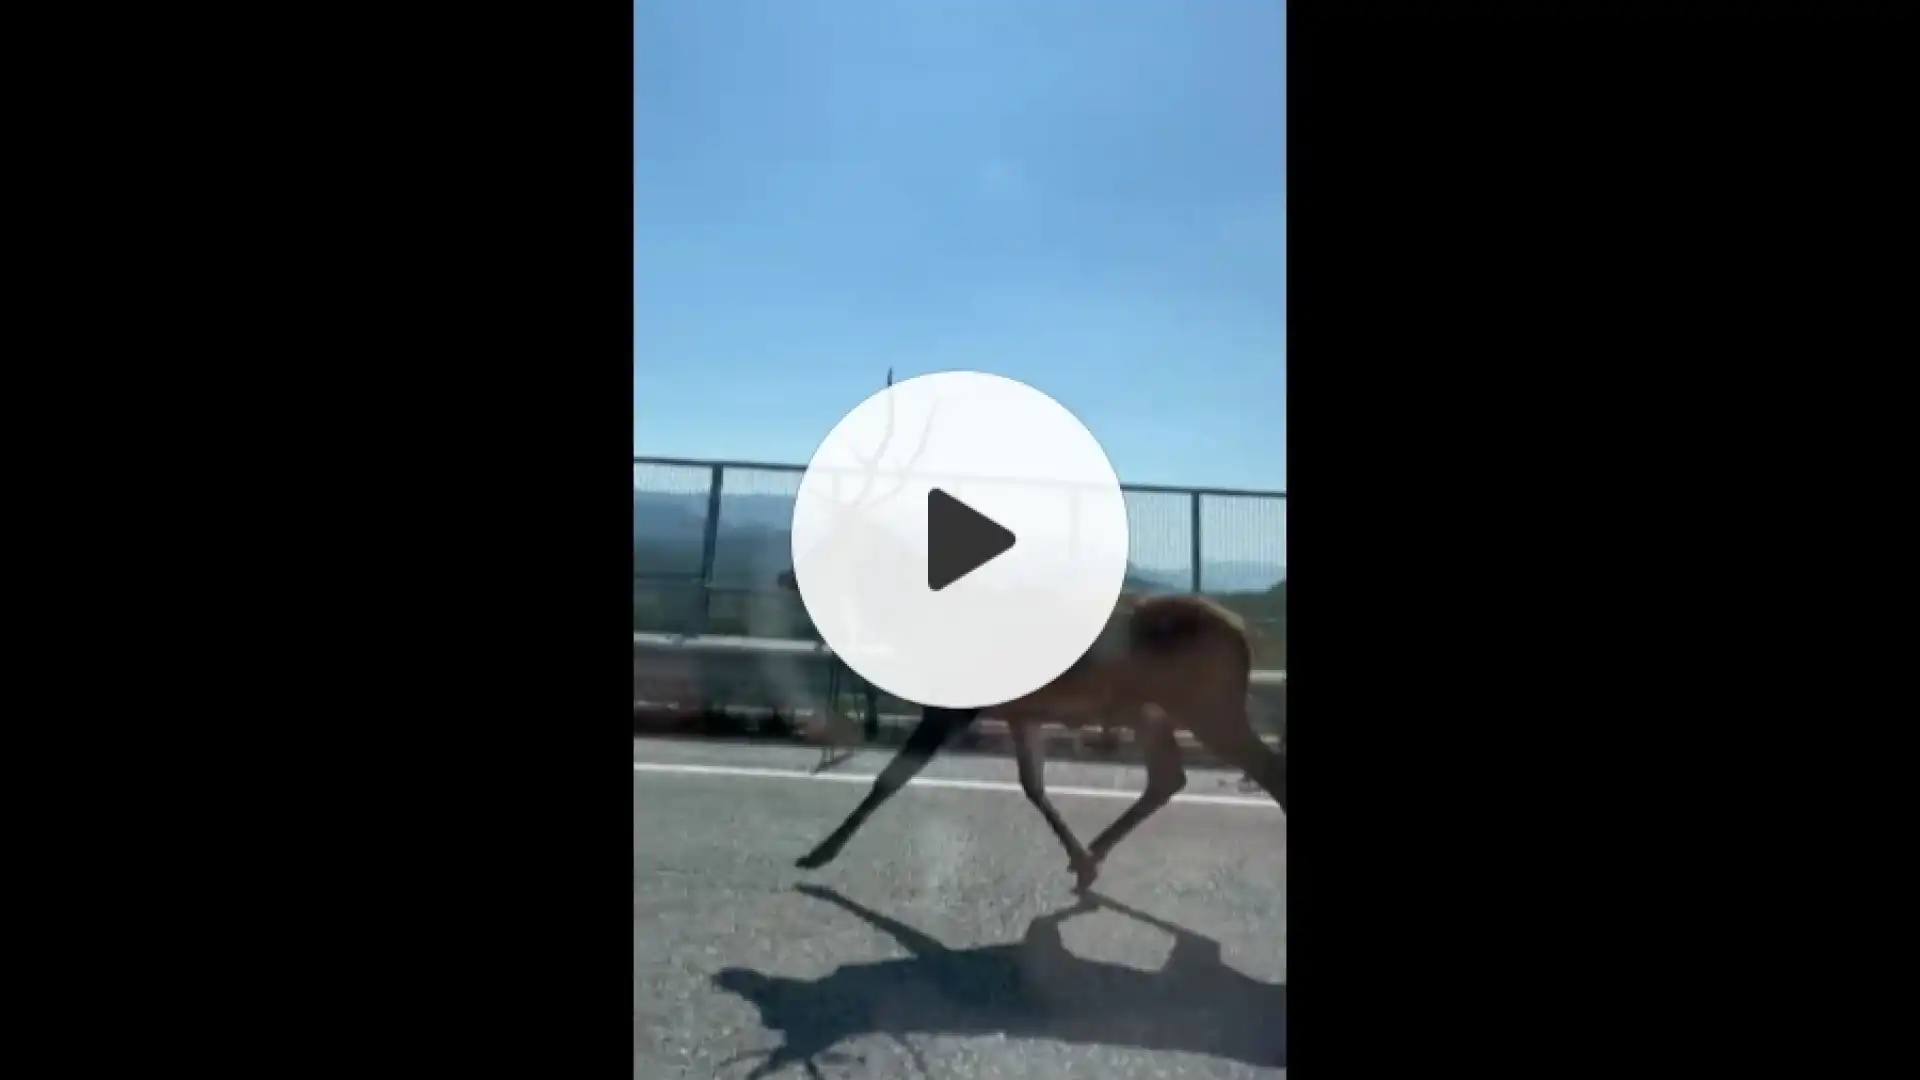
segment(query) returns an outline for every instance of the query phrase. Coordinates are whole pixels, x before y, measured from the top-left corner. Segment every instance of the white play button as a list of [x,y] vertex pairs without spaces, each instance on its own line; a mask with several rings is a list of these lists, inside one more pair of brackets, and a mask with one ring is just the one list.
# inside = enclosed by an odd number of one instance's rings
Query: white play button
[[1091,647],[1112,614],[1128,563],[1128,523],[1119,481],[1094,437],[1071,413],[1047,396],[1017,381],[983,373],[955,372],[909,378],[867,399],[838,423],[814,455],[800,485],[791,534],[796,582],[808,613],[827,644],[859,675],[888,692],[920,705],[962,708],[990,706],[1028,694],[1054,679]]

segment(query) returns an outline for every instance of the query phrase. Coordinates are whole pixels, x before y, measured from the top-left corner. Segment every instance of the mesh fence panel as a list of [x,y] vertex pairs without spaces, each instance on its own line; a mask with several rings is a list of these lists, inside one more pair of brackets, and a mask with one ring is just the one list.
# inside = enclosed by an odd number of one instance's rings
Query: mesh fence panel
[[635,578],[699,576],[711,473],[707,467],[636,463],[633,470],[633,534]]
[[1176,592],[1190,589],[1193,555],[1190,496],[1183,493],[1126,491],[1124,495],[1129,527],[1129,587],[1149,592]]
[[1287,501],[1282,495],[1201,495],[1200,512],[1200,541],[1203,590],[1240,614],[1254,632],[1255,668],[1286,669],[1286,615]]

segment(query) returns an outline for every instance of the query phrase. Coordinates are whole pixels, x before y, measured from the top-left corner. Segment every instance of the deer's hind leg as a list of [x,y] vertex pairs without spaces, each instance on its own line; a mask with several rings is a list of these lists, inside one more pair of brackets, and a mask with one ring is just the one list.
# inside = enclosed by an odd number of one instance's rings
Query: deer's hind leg
[[1284,754],[1276,752],[1263,741],[1252,727],[1244,694],[1232,703],[1219,705],[1190,721],[1195,738],[1229,765],[1242,771],[1272,797],[1283,812],[1287,809],[1286,761]]
[[[1159,717],[1151,719],[1143,718],[1136,728],[1136,737],[1142,749],[1147,773],[1146,787],[1139,799],[1101,833],[1088,847],[1096,868],[1127,835],[1169,802],[1185,785],[1187,780],[1171,717]],[[1083,891],[1091,885],[1094,875],[1082,874],[1080,887]]]
[[1038,722],[1015,720],[1009,722],[1012,733],[1019,778],[1023,792],[1040,813],[1068,854],[1070,866],[1076,876],[1078,890],[1089,888],[1097,874],[1097,864],[1063,820],[1045,793],[1044,774],[1044,735],[1042,725]]

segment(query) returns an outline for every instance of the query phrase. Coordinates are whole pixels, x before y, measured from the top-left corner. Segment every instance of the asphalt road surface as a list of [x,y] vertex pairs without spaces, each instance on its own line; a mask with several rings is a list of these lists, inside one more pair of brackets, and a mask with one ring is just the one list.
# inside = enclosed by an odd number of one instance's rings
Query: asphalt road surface
[[[854,807],[887,755],[863,751],[821,777],[805,777],[819,755],[809,750],[636,739],[634,745],[635,1078],[645,1078],[1064,1078],[1273,1077],[1286,1075],[1286,827],[1272,801],[1238,792],[1235,774],[1191,772],[1187,795],[1140,828],[1109,857],[1090,906],[1076,907],[1064,854],[1016,786],[1010,759],[943,758],[877,814],[832,865],[810,873],[791,865]],[[1091,839],[1140,789],[1139,769],[1063,762],[1047,771],[1060,813],[1083,839]]]

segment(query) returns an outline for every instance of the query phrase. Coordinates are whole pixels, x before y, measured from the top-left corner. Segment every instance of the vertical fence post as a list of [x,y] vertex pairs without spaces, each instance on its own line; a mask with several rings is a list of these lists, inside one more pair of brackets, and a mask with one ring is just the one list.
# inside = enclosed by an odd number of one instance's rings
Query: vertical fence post
[[1202,565],[1201,503],[1200,492],[1190,492],[1191,540],[1191,591],[1196,594],[1203,592]]
[[706,517],[704,523],[700,579],[700,599],[693,633],[704,635],[710,624],[712,588],[724,475],[724,465],[714,463],[711,467]]

